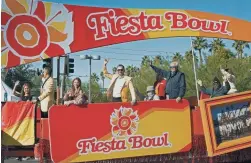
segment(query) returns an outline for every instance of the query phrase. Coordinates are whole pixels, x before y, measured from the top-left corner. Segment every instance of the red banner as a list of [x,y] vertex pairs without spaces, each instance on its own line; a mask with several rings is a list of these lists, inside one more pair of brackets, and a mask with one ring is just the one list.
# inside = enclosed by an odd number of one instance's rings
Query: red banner
[[162,154],[181,152],[189,151],[191,147],[191,124],[189,103],[185,100],[177,104],[175,100],[169,100],[167,101],[162,101],[140,102],[135,107],[127,103],[90,104],[87,106],[78,106],[72,105],[68,107],[66,106],[54,106],[50,108],[49,115],[50,143],[51,143],[51,156],[54,162],[78,162],[109,159],[116,158],[134,157],[138,156]]
[[35,141],[35,113],[34,106],[35,105],[30,102],[6,102],[2,109],[2,143],[3,145],[14,146],[23,146],[34,145]]
[[209,13],[187,10],[177,10],[161,9],[157,10],[149,9],[138,9],[104,8],[81,6],[77,6],[62,4],[30,0],[3,0],[1,15],[2,17],[1,25],[2,39],[2,57],[2,67],[13,67],[21,64],[38,61],[42,59],[68,54],[88,49],[126,42],[156,38],[171,37],[185,37],[189,36],[214,37],[230,39],[236,40],[251,41],[251,23],[247,21],[225,16]]

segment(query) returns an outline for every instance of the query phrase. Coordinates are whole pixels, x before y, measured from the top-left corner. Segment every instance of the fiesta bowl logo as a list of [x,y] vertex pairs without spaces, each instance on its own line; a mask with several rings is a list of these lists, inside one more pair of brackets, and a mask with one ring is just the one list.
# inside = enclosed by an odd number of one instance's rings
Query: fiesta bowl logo
[[72,31],[73,29],[72,14],[61,4],[55,4],[34,0],[4,0],[2,6],[2,12],[1,10],[2,20],[1,28],[2,38],[1,42],[2,44],[2,57],[1,55],[2,63],[2,67],[11,67],[30,62],[36,61],[50,57],[52,57],[69,52],[69,46],[73,39]]
[[[168,11],[162,14],[163,15],[157,14],[147,14],[146,11],[141,11],[136,15],[118,15],[114,9],[110,9],[103,12],[98,12],[90,13],[87,17],[86,22],[89,28],[95,31],[94,36],[95,40],[100,40],[107,39],[108,35],[111,35],[115,37],[120,36],[126,35],[137,36],[145,32],[150,32],[163,31],[168,29],[170,31],[184,31],[188,29],[192,31],[199,31],[213,33],[219,33],[219,34],[231,36],[232,32],[228,31],[229,21],[227,20],[220,20],[216,21],[208,19],[202,19],[195,17],[193,17],[183,12],[175,11]],[[168,26],[164,25],[164,20],[170,24]]]
[[110,117],[110,123],[112,126],[112,135],[115,137],[127,137],[135,134],[138,128],[139,118],[136,110],[135,112],[131,109],[133,108],[128,108],[120,107],[120,109],[115,109],[111,116]]
[[76,146],[79,151],[79,155],[83,155],[91,153],[101,153],[108,154],[112,152],[115,152],[131,150],[138,150],[148,148],[169,148],[173,146],[169,141],[170,133],[163,131],[162,135],[147,137],[143,135],[136,134],[137,130],[138,130],[139,118],[137,111],[135,111],[131,108],[120,107],[119,109],[114,109],[114,111],[110,117],[110,123],[112,127],[112,138],[109,140],[99,140],[95,137],[84,139],[80,139],[76,144]]

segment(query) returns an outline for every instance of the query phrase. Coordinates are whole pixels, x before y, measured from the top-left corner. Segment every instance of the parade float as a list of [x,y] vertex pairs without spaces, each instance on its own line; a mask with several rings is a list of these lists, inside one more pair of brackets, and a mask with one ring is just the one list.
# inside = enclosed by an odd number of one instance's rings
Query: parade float
[[[83,162],[90,161],[113,162],[221,162],[238,162],[251,160],[251,121],[251,91],[248,91],[215,98],[201,97],[192,97],[184,99],[179,104],[174,100],[139,102],[134,107],[127,103],[98,103],[79,106],[53,105],[49,111],[49,118],[40,118],[40,111],[37,105],[27,102],[10,102],[2,103],[2,156],[31,156],[35,155],[40,161],[67,162]],[[64,56],[76,52],[109,45],[147,39],[177,37],[211,37],[246,41],[251,42],[251,22],[227,16],[204,12],[187,10],[149,9],[127,9],[78,6],[31,0],[4,0],[2,6],[2,57],[2,68],[9,68],[50,58]]]

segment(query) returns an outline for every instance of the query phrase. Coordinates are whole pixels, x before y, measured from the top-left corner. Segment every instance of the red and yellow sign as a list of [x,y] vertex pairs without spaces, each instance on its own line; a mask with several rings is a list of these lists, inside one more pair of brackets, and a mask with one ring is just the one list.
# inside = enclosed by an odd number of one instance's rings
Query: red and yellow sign
[[251,23],[247,21],[225,16],[215,14],[196,11],[184,10],[174,10],[162,9],[158,10],[148,9],[126,9],[102,8],[82,6],[77,6],[31,0],[3,0],[1,15],[2,19],[1,26],[2,37],[1,41],[2,45],[1,67],[13,67],[22,64],[32,62],[51,57],[59,56],[88,49],[126,42],[156,38],[172,37],[200,36],[205,37],[216,37],[237,40],[241,40],[251,42]]
[[52,160],[55,162],[78,162],[110,159],[151,155],[173,153],[189,151],[191,147],[191,121],[189,103],[184,99],[182,103],[178,103],[174,100],[169,100],[166,101],[140,102],[135,106],[125,103],[89,104],[88,106],[52,106],[49,112],[49,126],[50,132],[51,154]]
[[2,120],[1,124],[2,128],[2,144],[8,146],[25,146],[34,145],[35,141],[35,113],[34,106],[35,105],[30,102],[8,102],[3,106],[2,111]]

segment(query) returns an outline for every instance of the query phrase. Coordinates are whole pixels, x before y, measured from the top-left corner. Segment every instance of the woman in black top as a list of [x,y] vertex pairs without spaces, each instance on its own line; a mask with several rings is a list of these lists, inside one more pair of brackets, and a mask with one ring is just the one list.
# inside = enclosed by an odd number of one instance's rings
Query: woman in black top
[[16,89],[20,82],[18,80],[15,84],[13,91],[13,94],[18,97],[20,97],[20,101],[32,101],[31,91],[30,87],[28,83],[24,83],[24,85],[22,87],[21,93],[16,91]]
[[[32,101],[31,91],[30,87],[28,83],[24,83],[23,87],[22,85],[21,93],[17,91],[16,90],[16,89],[20,82],[18,81],[16,81],[16,82],[13,89],[13,94],[18,97],[20,97],[20,101]],[[29,157],[19,157],[15,159],[18,159],[16,160],[23,161],[28,160],[31,158]]]

